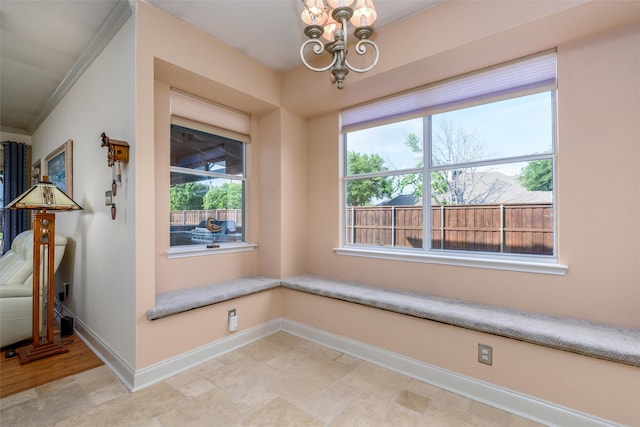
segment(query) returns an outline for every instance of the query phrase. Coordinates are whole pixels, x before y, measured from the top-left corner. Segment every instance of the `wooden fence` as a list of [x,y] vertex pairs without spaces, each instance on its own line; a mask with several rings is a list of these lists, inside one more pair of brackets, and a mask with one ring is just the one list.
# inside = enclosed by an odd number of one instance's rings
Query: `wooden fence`
[[[436,249],[451,249],[475,251],[553,255],[553,208],[551,204],[503,204],[501,205],[471,205],[433,206],[431,213],[431,248]],[[346,220],[347,235],[345,240],[351,244],[421,248],[423,244],[423,235],[422,231],[423,213],[422,206],[377,206],[373,207],[348,207]]]
[[[502,205],[467,205],[433,206],[431,213],[431,247],[435,249],[451,249],[475,251],[553,255],[553,208],[551,204],[504,204]],[[347,234],[345,240],[350,244],[398,247],[421,248],[423,244],[423,213],[422,206],[375,206],[373,207],[349,207],[347,211]],[[242,209],[219,210],[198,210],[172,211],[170,215],[171,226],[195,226],[205,219],[212,217],[222,220],[234,220],[238,227],[242,227]]]
[[220,220],[234,220],[237,226],[241,227],[243,222],[243,214],[241,209],[214,209],[212,210],[193,210],[171,211],[170,214],[170,226],[197,226],[202,221],[210,217]]

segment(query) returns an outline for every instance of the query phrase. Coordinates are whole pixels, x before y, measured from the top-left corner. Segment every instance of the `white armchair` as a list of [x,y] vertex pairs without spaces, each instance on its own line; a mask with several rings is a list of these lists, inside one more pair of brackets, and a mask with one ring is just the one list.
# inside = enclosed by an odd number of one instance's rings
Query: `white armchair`
[[[29,230],[17,235],[12,244],[11,249],[0,258],[0,348],[32,337],[32,306],[33,284],[32,276],[33,268],[33,231]],[[54,272],[58,268],[63,257],[68,239],[62,235],[56,234],[55,238],[54,261]]]

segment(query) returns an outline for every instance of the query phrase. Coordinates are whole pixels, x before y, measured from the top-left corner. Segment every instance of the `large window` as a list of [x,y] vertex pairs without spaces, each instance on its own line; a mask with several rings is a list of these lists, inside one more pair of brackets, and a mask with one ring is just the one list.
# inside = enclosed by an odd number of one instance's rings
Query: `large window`
[[[232,243],[245,241],[245,205],[246,183],[245,164],[247,136],[241,131],[248,131],[248,116],[197,98],[191,98],[180,92],[172,92],[172,115],[170,153],[170,246],[203,245],[210,247],[219,247]],[[246,129],[227,129],[234,125],[224,118],[226,114],[239,116]]]
[[346,111],[343,115],[344,152],[345,247],[378,249],[476,257],[480,254],[502,257],[555,259],[554,191],[555,149],[555,53],[551,52],[485,70]]

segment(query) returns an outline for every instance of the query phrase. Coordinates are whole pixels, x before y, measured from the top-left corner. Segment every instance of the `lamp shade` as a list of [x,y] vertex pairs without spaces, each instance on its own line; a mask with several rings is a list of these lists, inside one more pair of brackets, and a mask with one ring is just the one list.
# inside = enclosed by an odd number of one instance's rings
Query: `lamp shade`
[[23,193],[5,207],[9,209],[26,209],[49,210],[83,210],[80,206],[54,184],[48,181],[48,177],[44,176],[42,181]]

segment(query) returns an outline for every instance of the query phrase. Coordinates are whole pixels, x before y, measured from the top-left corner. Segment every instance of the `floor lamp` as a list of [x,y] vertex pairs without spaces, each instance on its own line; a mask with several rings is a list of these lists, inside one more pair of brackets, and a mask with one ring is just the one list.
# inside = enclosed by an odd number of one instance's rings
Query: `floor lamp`
[[[48,177],[44,176],[42,181],[13,200],[6,208],[13,209],[26,209],[37,210],[33,218],[33,280],[32,327],[33,343],[17,350],[22,364],[53,355],[68,352],[60,340],[54,339],[54,281],[55,213],[51,211],[83,210],[80,206],[62,191],[53,183],[48,182]],[[40,302],[41,295],[44,306],[44,320],[46,324],[41,337],[40,328],[41,319]]]

